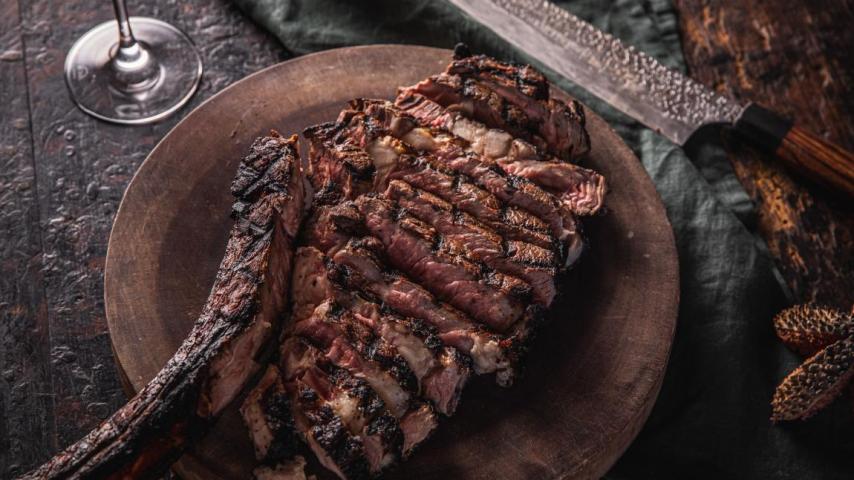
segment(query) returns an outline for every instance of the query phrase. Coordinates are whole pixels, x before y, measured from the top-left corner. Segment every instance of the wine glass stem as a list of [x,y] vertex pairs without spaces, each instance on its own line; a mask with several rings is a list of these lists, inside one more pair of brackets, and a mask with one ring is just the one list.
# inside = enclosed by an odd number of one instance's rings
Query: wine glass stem
[[113,0],[114,8],[119,30],[119,44],[120,48],[128,48],[133,46],[137,43],[133,35],[129,20],[129,17],[125,0]]
[[141,44],[135,39],[131,27],[125,0],[113,0],[113,4],[119,31],[119,41],[117,50],[112,60],[115,77],[114,85],[121,90],[130,92],[143,90],[149,88],[156,80],[158,75],[157,62]]

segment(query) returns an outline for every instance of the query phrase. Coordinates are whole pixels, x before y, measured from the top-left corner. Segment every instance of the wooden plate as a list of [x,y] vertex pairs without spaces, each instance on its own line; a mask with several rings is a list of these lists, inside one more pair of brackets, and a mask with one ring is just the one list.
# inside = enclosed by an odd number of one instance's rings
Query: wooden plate
[[[508,479],[597,478],[611,466],[640,430],[656,398],[666,366],[676,320],[678,300],[678,267],[672,230],[654,186],[634,155],[600,117],[587,109],[593,152],[587,164],[603,173],[610,183],[607,214],[584,222],[590,246],[580,264],[572,272],[528,363],[527,376],[509,391],[492,385],[489,379],[479,379],[465,391],[460,408],[414,456],[386,477],[404,479]],[[332,50],[280,63],[234,84],[195,109],[156,146],[132,180],[117,215],[110,239],[105,276],[106,314],[116,357],[131,390],[137,391],[152,378],[184,339],[204,302],[224,250],[231,200],[228,187],[238,162],[254,138],[274,128],[286,135],[318,122],[332,120],[349,99],[357,97],[392,98],[398,85],[407,85],[443,69],[451,57],[448,50],[410,46],[372,46]],[[183,478],[246,479],[253,464],[250,442],[234,408],[218,424],[213,433],[175,466]]]

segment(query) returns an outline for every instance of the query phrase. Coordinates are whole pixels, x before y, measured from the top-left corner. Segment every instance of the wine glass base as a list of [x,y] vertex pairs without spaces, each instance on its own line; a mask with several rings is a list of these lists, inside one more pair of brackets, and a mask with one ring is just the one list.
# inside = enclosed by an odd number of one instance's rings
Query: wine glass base
[[186,34],[169,24],[155,19],[143,17],[130,17],[130,22],[135,38],[156,63],[157,74],[147,82],[135,85],[123,84],[111,61],[118,47],[118,34],[116,21],[109,21],[101,24],[86,33],[73,45],[66,58],[65,65],[65,78],[73,100],[83,111],[99,119],[115,123],[136,125],[153,123],[166,118],[188,102],[199,86],[203,70],[201,58],[195,46]]

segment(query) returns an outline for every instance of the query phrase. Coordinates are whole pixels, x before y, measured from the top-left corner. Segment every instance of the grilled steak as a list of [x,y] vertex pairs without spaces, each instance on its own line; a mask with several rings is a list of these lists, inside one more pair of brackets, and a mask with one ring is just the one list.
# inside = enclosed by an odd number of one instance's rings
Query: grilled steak
[[[606,189],[604,177],[593,171],[558,159],[549,155],[540,154],[534,146],[523,140],[512,137],[504,131],[488,128],[484,125],[445,108],[421,95],[405,92],[398,97],[396,102],[400,109],[416,118],[422,124],[433,128],[414,128],[403,138],[408,142],[434,152],[441,156],[453,158],[465,155],[480,155],[494,162],[508,175],[522,177],[555,195],[573,213],[586,216],[596,213],[602,206]],[[390,115],[382,111],[393,112],[389,105],[374,102],[365,109],[372,115]]]
[[255,141],[249,154],[241,163],[231,188],[236,200],[233,209],[234,225],[211,292],[200,316],[186,340],[157,376],[128,403],[84,438],[23,478],[31,479],[128,478],[155,478],[169,467],[189,443],[203,435],[209,426],[261,368],[261,352],[278,327],[285,311],[291,273],[294,240],[298,232],[303,208],[303,182],[294,137],[286,139],[274,134]]
[[442,105],[460,111],[492,128],[499,128],[517,137],[527,140],[541,150],[547,151],[564,160],[573,160],[583,156],[590,150],[590,140],[585,128],[584,108],[576,101],[567,104],[549,96],[549,84],[543,75],[530,66],[504,63],[483,55],[474,56],[463,46],[457,46],[453,60],[443,73],[429,78],[402,91],[421,94]]
[[[340,161],[350,156],[368,157],[379,166],[369,181],[363,182],[360,189],[349,191],[339,189],[338,197],[354,198],[371,190],[382,191],[389,180],[399,178],[457,205],[462,209],[517,239],[529,241],[544,246],[550,244],[564,249],[564,256],[570,264],[580,254],[581,242],[573,212],[562,208],[556,198],[526,179],[505,173],[489,160],[474,154],[459,155],[459,151],[419,152],[406,142],[387,133],[395,132],[409,139],[405,129],[398,128],[386,130],[370,116],[357,112],[345,111],[337,123],[311,132],[310,141],[324,151],[333,150],[337,152],[315,157],[319,162]],[[323,177],[323,172],[335,169],[322,166],[315,169],[314,180],[323,192],[329,192],[331,186],[343,185],[347,180]],[[332,195],[329,200],[341,200]],[[356,148],[353,144],[359,144],[363,149]],[[337,169],[340,174],[347,170]]]
[[[478,162],[501,176],[501,170],[510,178],[522,177],[557,196],[570,211],[578,215],[592,215],[601,208],[606,190],[604,178],[595,172],[538,152],[534,146],[523,140],[513,137],[503,130],[489,128],[485,125],[446,108],[421,95],[407,90],[398,97],[395,105],[382,101],[359,99],[351,103],[352,110],[342,113],[342,119],[351,119],[359,112],[365,112],[371,121],[383,126],[387,131],[420,150],[433,152],[437,156],[451,162],[460,157],[481,157]],[[481,176],[473,172],[472,176]]]
[[[268,338],[281,329],[276,355],[240,408],[261,464],[255,478],[305,479],[303,454],[311,451],[322,465],[343,479],[371,479],[411,453],[437,428],[439,416],[452,416],[471,374],[494,374],[499,385],[509,385],[557,292],[558,275],[577,261],[583,246],[579,218],[601,210],[606,189],[602,175],[572,163],[590,150],[581,104],[551,99],[546,78],[529,66],[507,64],[458,48],[446,72],[401,90],[395,101],[354,99],[335,121],[311,127],[303,132],[309,143],[309,179],[314,195],[305,226],[300,230],[304,191],[294,137],[286,140],[276,135],[257,140],[233,182],[235,227],[207,305],[186,342],[150,385],[100,428],[26,478],[153,478],[199,436],[258,372]],[[277,328],[288,311],[284,329]]]
[[[471,373],[494,374],[501,385],[510,384],[543,314],[557,295],[557,274],[575,262],[583,248],[578,218],[601,210],[606,188],[602,175],[568,162],[583,156],[590,149],[581,104],[566,104],[549,97],[547,81],[530,67],[504,64],[482,56],[458,55],[445,72],[401,91],[395,102],[355,99],[334,121],[308,128],[310,180],[316,194],[296,255],[290,327],[283,333],[280,359],[249,397],[242,410],[260,460],[271,465],[294,465],[292,425],[325,466],[343,478],[366,478],[380,473],[397,460],[406,457],[436,427],[437,415],[452,415]],[[279,405],[270,398],[286,399]]]

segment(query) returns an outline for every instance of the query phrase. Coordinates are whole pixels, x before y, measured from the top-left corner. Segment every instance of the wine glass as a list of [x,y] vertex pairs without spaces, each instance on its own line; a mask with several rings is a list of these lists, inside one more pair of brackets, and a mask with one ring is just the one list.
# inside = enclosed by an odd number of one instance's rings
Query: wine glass
[[201,79],[203,68],[200,55],[189,37],[174,26],[152,18],[128,16],[125,0],[112,0],[119,30],[116,36],[116,22],[109,21],[94,27],[77,40],[68,53],[65,63],[65,78],[73,100],[83,111],[97,118],[114,123],[135,125],[152,123],[164,119],[176,111],[190,99],[197,89]]

